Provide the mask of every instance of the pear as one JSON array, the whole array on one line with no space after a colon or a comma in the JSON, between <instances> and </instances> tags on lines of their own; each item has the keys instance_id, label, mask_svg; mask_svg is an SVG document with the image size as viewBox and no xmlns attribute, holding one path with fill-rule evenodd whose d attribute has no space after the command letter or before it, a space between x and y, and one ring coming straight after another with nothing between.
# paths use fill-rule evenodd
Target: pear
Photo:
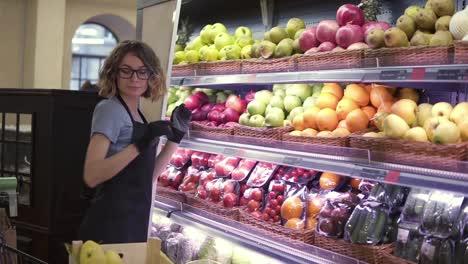
<instances>
[{"instance_id":1,"label":"pear","mask_svg":"<svg viewBox=\"0 0 468 264\"><path fill-rule=\"evenodd\" d=\"M254 43L251 48L250 53L250 57L253 58L259 58L260 56L259 49L260 45L259 41L258 43Z\"/></svg>"},{"instance_id":2,"label":"pear","mask_svg":"<svg viewBox=\"0 0 468 264\"><path fill-rule=\"evenodd\" d=\"M84 243L81 248L80 253L80 264L99 264L106 263L106 257L104 251L100 245L94 242L89 240Z\"/></svg>"},{"instance_id":3,"label":"pear","mask_svg":"<svg viewBox=\"0 0 468 264\"><path fill-rule=\"evenodd\" d=\"M428 138L425 130L421 127L414 127L410 129L405 133L404 138L408 140L423 142L428 142Z\"/></svg>"},{"instance_id":4,"label":"pear","mask_svg":"<svg viewBox=\"0 0 468 264\"><path fill-rule=\"evenodd\" d=\"M397 21L397 27L405 32L409 40L410 39L411 39L414 34L416 30L416 24L412 17L405 15L403 15L399 17Z\"/></svg>"},{"instance_id":5,"label":"pear","mask_svg":"<svg viewBox=\"0 0 468 264\"><path fill-rule=\"evenodd\" d=\"M450 103L446 102L437 102L432 108L432 116L435 117L441 117L448 120L450 117L453 107Z\"/></svg>"},{"instance_id":6,"label":"pear","mask_svg":"<svg viewBox=\"0 0 468 264\"><path fill-rule=\"evenodd\" d=\"M271 42L274 42L272 43L277 44L282 40L289 37L288 34L284 28L278 26L271 29L269 35Z\"/></svg>"},{"instance_id":7,"label":"pear","mask_svg":"<svg viewBox=\"0 0 468 264\"><path fill-rule=\"evenodd\" d=\"M259 54L261 57L266 59L272 57L274 54L276 48L276 44L272 42L268 41L264 41L260 42L258 49Z\"/></svg>"},{"instance_id":8,"label":"pear","mask_svg":"<svg viewBox=\"0 0 468 264\"><path fill-rule=\"evenodd\" d=\"M380 48L385 46L384 36L385 32L380 28L375 28L369 32L366 38L366 42L369 46L370 48L375 49Z\"/></svg>"},{"instance_id":9,"label":"pear","mask_svg":"<svg viewBox=\"0 0 468 264\"><path fill-rule=\"evenodd\" d=\"M416 112L417 125L423 127L426 121L432 117L432 109L433 105L431 104L425 103L418 105Z\"/></svg>"},{"instance_id":10,"label":"pear","mask_svg":"<svg viewBox=\"0 0 468 264\"><path fill-rule=\"evenodd\" d=\"M411 39L411 43L410 41L411 46L425 46L429 45L431 39L433 35L434 34L431 34L425 33L419 30L417 30Z\"/></svg>"},{"instance_id":11,"label":"pear","mask_svg":"<svg viewBox=\"0 0 468 264\"><path fill-rule=\"evenodd\" d=\"M405 32L398 28L394 27L385 31L384 38L385 44L386 46L391 48L400 47L408 47L409 43L408 38Z\"/></svg>"},{"instance_id":12,"label":"pear","mask_svg":"<svg viewBox=\"0 0 468 264\"><path fill-rule=\"evenodd\" d=\"M296 33L297 32L302 29L305 29L305 23L302 19L298 18L292 18L287 22L286 29L286 30L289 36L289 38L294 38Z\"/></svg>"},{"instance_id":13,"label":"pear","mask_svg":"<svg viewBox=\"0 0 468 264\"><path fill-rule=\"evenodd\" d=\"M416 24L419 29L423 29L427 30L434 31L437 18L436 14L430 9L422 9L417 12L417 14L415 20Z\"/></svg>"},{"instance_id":14,"label":"pear","mask_svg":"<svg viewBox=\"0 0 468 264\"><path fill-rule=\"evenodd\" d=\"M450 16L444 16L442 17L441 17L436 21L435 28L436 31L442 30L447 31L449 31L449 25L452 17Z\"/></svg>"},{"instance_id":15,"label":"pear","mask_svg":"<svg viewBox=\"0 0 468 264\"><path fill-rule=\"evenodd\" d=\"M391 115L390 114L386 112L379 112L374 115L373 120L376 126L379 130L379 131L383 131L383 122L387 116Z\"/></svg>"},{"instance_id":16,"label":"pear","mask_svg":"<svg viewBox=\"0 0 468 264\"><path fill-rule=\"evenodd\" d=\"M443 117L433 117L431 118L426 120L424 124L424 128L427 134L429 140L433 142L434 137L434 133L437 127L442 123L446 122L450 122L449 120Z\"/></svg>"},{"instance_id":17,"label":"pear","mask_svg":"<svg viewBox=\"0 0 468 264\"><path fill-rule=\"evenodd\" d=\"M404 15L411 17L414 20L418 11L421 9L422 9L422 7L414 5L412 6L411 6L405 9Z\"/></svg>"},{"instance_id":18,"label":"pear","mask_svg":"<svg viewBox=\"0 0 468 264\"><path fill-rule=\"evenodd\" d=\"M436 32L432 37L429 44L431 46L440 46L449 45L453 44L453 38L452 34L448 31L444 31L440 30Z\"/></svg>"},{"instance_id":19,"label":"pear","mask_svg":"<svg viewBox=\"0 0 468 264\"><path fill-rule=\"evenodd\" d=\"M431 7L432 9L438 17L448 16L452 16L455 12L455 5L454 0L431 0Z\"/></svg>"},{"instance_id":20,"label":"pear","mask_svg":"<svg viewBox=\"0 0 468 264\"><path fill-rule=\"evenodd\" d=\"M394 114L389 114L391 115L387 116L383 122L383 129L386 136L390 138L403 138L405 134L410 128L405 120L398 116Z\"/></svg>"},{"instance_id":21,"label":"pear","mask_svg":"<svg viewBox=\"0 0 468 264\"><path fill-rule=\"evenodd\" d=\"M290 39L291 38L287 38L282 40L278 43L278 44L275 49L274 57L278 58L285 57L289 56L293 54L293 46L294 40Z\"/></svg>"},{"instance_id":22,"label":"pear","mask_svg":"<svg viewBox=\"0 0 468 264\"><path fill-rule=\"evenodd\" d=\"M458 125L460 125L463 120L468 119L468 102L461 102L455 106L451 112L450 116L450 120Z\"/></svg>"},{"instance_id":23,"label":"pear","mask_svg":"<svg viewBox=\"0 0 468 264\"><path fill-rule=\"evenodd\" d=\"M448 121L444 122L441 122L435 129L433 133L433 137L432 141L437 144L451 144L456 143L460 140L461 132L460 134L460 129L455 123Z\"/></svg>"}]
</instances>

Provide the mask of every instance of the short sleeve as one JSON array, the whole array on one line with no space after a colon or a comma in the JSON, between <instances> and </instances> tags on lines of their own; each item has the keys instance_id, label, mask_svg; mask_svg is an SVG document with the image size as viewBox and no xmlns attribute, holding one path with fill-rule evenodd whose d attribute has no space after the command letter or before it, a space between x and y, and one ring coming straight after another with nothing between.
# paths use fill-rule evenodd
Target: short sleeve
<instances>
[{"instance_id":1,"label":"short sleeve","mask_svg":"<svg viewBox=\"0 0 468 264\"><path fill-rule=\"evenodd\" d=\"M114 144L116 143L119 135L120 130L122 126L123 122L121 118L119 106L110 100L106 100L100 102L95 108L93 115L92 121L91 132L91 136L97 133L103 134Z\"/></svg>"}]
</instances>

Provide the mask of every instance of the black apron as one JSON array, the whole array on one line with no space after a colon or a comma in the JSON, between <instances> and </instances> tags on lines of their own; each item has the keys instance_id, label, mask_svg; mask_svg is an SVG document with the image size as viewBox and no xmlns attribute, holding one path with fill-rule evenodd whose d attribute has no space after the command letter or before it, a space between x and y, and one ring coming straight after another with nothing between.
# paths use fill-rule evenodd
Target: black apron
<instances>
[{"instance_id":1,"label":"black apron","mask_svg":"<svg viewBox=\"0 0 468 264\"><path fill-rule=\"evenodd\" d=\"M152 182L156 151L157 145L160 139L156 139L150 145L145 152L141 153L119 173L114 177L99 186L94 199L80 227L79 234L79 239L84 241L91 240L102 243L122 243L147 242L149 219L152 195ZM144 123L135 122L128 107L121 97L118 95L119 100L125 108L131 119L133 124L133 130L131 143L134 143L143 136L148 124L140 110L138 111Z\"/></svg>"}]
</instances>

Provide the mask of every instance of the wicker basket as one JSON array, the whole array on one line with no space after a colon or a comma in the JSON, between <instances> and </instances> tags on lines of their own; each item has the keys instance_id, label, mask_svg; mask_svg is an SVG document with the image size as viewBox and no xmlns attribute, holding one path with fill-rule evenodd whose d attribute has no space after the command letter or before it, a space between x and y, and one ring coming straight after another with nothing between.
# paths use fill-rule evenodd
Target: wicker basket
<instances>
[{"instance_id":1,"label":"wicker basket","mask_svg":"<svg viewBox=\"0 0 468 264\"><path fill-rule=\"evenodd\" d=\"M468 41L456 41L454 47L455 47L454 54L454 63L457 64L464 64L468 63Z\"/></svg>"},{"instance_id":2,"label":"wicker basket","mask_svg":"<svg viewBox=\"0 0 468 264\"><path fill-rule=\"evenodd\" d=\"M174 65L172 68L171 76L173 77L186 76L194 76L198 67L197 64L184 64L182 65Z\"/></svg>"},{"instance_id":3,"label":"wicker basket","mask_svg":"<svg viewBox=\"0 0 468 264\"><path fill-rule=\"evenodd\" d=\"M404 259L400 258L389 253L383 252L385 253L382 253L381 263L384 264L415 264L417 263Z\"/></svg>"},{"instance_id":4,"label":"wicker basket","mask_svg":"<svg viewBox=\"0 0 468 264\"><path fill-rule=\"evenodd\" d=\"M347 147L349 144L349 138L347 137L319 137L297 136L291 135L287 133L282 136L282 140L287 141L303 143L312 144L326 145L342 147Z\"/></svg>"},{"instance_id":5,"label":"wicker basket","mask_svg":"<svg viewBox=\"0 0 468 264\"><path fill-rule=\"evenodd\" d=\"M354 133L349 136L349 141L350 147L370 150L373 160L428 168L441 169L460 170L458 162L466 159L468 151L468 142L456 144L441 145L428 142L418 142L399 139L365 137L361 135L370 130Z\"/></svg>"},{"instance_id":6,"label":"wicker basket","mask_svg":"<svg viewBox=\"0 0 468 264\"><path fill-rule=\"evenodd\" d=\"M286 237L298 242L314 245L315 241L315 230L295 230L287 228L279 224L272 223L260 220L252 216L247 212L243 210L240 210L240 221L251 226L267 231L271 235L277 236L279 240Z\"/></svg>"},{"instance_id":7,"label":"wicker basket","mask_svg":"<svg viewBox=\"0 0 468 264\"><path fill-rule=\"evenodd\" d=\"M198 75L212 75L233 74L240 74L241 72L241 60L229 60L225 61L207 62L202 62L198 63L198 67L197 71Z\"/></svg>"},{"instance_id":8,"label":"wicker basket","mask_svg":"<svg viewBox=\"0 0 468 264\"><path fill-rule=\"evenodd\" d=\"M239 125L234 127L234 135L238 136L253 137L257 138L260 140L264 139L268 139L281 140L283 135L284 134L293 130L292 126L274 128L256 127L252 127Z\"/></svg>"},{"instance_id":9,"label":"wicker basket","mask_svg":"<svg viewBox=\"0 0 468 264\"><path fill-rule=\"evenodd\" d=\"M187 202L187 198L186 193L170 188L165 187L157 186L156 194L176 201L183 202Z\"/></svg>"},{"instance_id":10,"label":"wicker basket","mask_svg":"<svg viewBox=\"0 0 468 264\"><path fill-rule=\"evenodd\" d=\"M362 63L363 54L363 50L345 50L347 51L327 52L321 52L312 54L302 55L297 58L297 65L298 71L318 70L337 69L357 68L361 67Z\"/></svg>"},{"instance_id":11,"label":"wicker basket","mask_svg":"<svg viewBox=\"0 0 468 264\"><path fill-rule=\"evenodd\" d=\"M272 59L262 59L264 58L243 60L242 63L242 73L258 73L281 72L287 72L296 71L296 56L291 56L289 57L280 58Z\"/></svg>"},{"instance_id":12,"label":"wicker basket","mask_svg":"<svg viewBox=\"0 0 468 264\"><path fill-rule=\"evenodd\" d=\"M389 244L378 246L372 246L353 244L340 239L334 239L325 237L320 235L315 235L315 245L322 248L344 255L364 261L370 263L384 264L386 262L382 262L383 254L386 253L390 253L393 249L393 244Z\"/></svg>"},{"instance_id":13,"label":"wicker basket","mask_svg":"<svg viewBox=\"0 0 468 264\"><path fill-rule=\"evenodd\" d=\"M196 122L191 122L191 129L195 131L206 133L211 133L227 135L233 135L234 131L235 130L231 127L227 128L223 127L216 127L203 125Z\"/></svg>"},{"instance_id":14,"label":"wicker basket","mask_svg":"<svg viewBox=\"0 0 468 264\"><path fill-rule=\"evenodd\" d=\"M218 215L237 221L241 221L240 220L239 208L235 207L231 208L227 208L206 200L201 199L192 194L188 194L186 195L187 199L187 204L191 205L192 206L212 213Z\"/></svg>"},{"instance_id":15,"label":"wicker basket","mask_svg":"<svg viewBox=\"0 0 468 264\"><path fill-rule=\"evenodd\" d=\"M453 53L453 44L448 46L420 46L410 47L392 48L370 49L366 49L364 53L364 66L368 67L387 66L400 66L417 65L448 64L452 62L451 56Z\"/></svg>"}]
</instances>

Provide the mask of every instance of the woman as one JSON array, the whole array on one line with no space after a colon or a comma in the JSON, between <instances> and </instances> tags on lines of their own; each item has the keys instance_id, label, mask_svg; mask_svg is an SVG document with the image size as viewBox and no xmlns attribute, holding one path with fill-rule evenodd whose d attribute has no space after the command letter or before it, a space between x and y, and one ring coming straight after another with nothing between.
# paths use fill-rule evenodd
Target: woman
<instances>
[{"instance_id":1,"label":"woman","mask_svg":"<svg viewBox=\"0 0 468 264\"><path fill-rule=\"evenodd\" d=\"M146 242L152 195L152 184L165 168L187 130L191 116L190 111L182 105L175 109L170 121L157 121L148 124L139 109L140 97L159 99L166 91L165 78L158 58L149 46L139 41L122 41L110 54L100 72L99 81L100 95L108 98L97 105L93 113L91 137L86 156L84 170L84 180L87 186L96 189L96 194L79 230L80 239L106 243ZM156 158L158 138L163 135L169 139L160 153Z\"/></svg>"}]
</instances>

